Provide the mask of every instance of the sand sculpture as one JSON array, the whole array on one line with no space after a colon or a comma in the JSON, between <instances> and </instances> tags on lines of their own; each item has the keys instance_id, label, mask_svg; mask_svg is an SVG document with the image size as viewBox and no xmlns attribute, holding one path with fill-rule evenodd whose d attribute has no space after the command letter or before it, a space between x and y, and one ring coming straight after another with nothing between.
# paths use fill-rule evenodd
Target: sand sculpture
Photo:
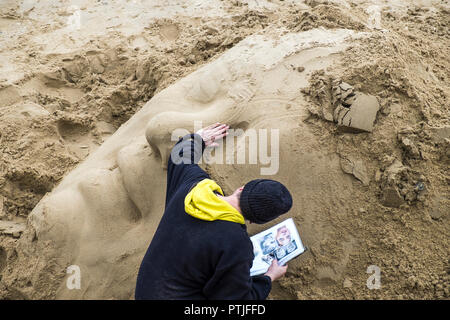
<instances>
[{"instance_id":1,"label":"sand sculpture","mask_svg":"<svg viewBox=\"0 0 450 320\"><path fill-rule=\"evenodd\" d=\"M175 137L191 130L199 122L226 121L246 134L235 139L239 142L256 130L267 130L268 141L280 141L252 159L247 145L238 145L232 156L249 158L245 163L201 164L227 192L264 173L287 184L296 198L290 214L310 251L290 263L287 275L273 286L270 299L440 299L449 297L448 224L449 201L448 170L450 152L448 64L448 4L441 1L352 1L334 0L294 1L170 1L70 1L6 1L0 7L1 46L0 84L0 299L106 298L132 298L137 269L162 213L165 187L165 159ZM368 290L367 283L371 266L378 266L382 271L381 290ZM251 224L250 235L261 230ZM79 270L81 277L79 283L73 277Z\"/></svg>"},{"instance_id":2,"label":"sand sculpture","mask_svg":"<svg viewBox=\"0 0 450 320\"><path fill-rule=\"evenodd\" d=\"M299 218L306 244L318 241L316 219L320 210L340 197L350 197L352 181L341 170L338 156L320 152L317 139L302 122L308 115L306 101L302 98L301 89L307 85L307 75L316 70L324 69L338 59L337 53L346 48L349 38L361 36L348 30L313 29L307 32L282 34L274 31L271 35L252 35L214 61L159 93L152 99L97 150L75 169L49 194L45 196L30 214L27 229L19 242L28 247L34 241L36 250L28 255L41 254L51 266L36 262L35 267L45 274L70 272L64 277L52 277L57 298L132 298L138 266L162 215L165 193L165 174L164 165L173 142L172 133L178 129L193 131L195 121L201 121L205 126L216 121L228 123L231 127L245 130L261 128L279 130L279 170L272 177L284 182L298 196L289 215ZM212 176L228 191L261 174L260 169L268 164L211 164L208 169ZM81 277L80 289L71 289L67 284L73 270L73 266L78 266ZM323 199L324 190L328 196ZM348 186L342 191L343 184Z\"/></svg>"}]
</instances>

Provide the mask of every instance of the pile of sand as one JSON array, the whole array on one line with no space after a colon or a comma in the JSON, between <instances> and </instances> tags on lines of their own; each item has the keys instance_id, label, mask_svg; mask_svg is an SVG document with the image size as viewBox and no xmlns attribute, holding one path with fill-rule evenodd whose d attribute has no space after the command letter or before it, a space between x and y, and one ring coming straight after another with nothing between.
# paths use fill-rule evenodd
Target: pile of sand
<instances>
[{"instance_id":1,"label":"pile of sand","mask_svg":"<svg viewBox=\"0 0 450 320\"><path fill-rule=\"evenodd\" d=\"M164 184L164 171L155 159L150 171L140 172L140 164L155 156L144 137L147 122L163 123L174 116L174 129L191 113L205 121L230 120L237 128L283 127L280 171L275 178L285 181L293 193L296 204L291 213L310 251L290 263L287 276L273 287L271 299L350 298L449 298L449 163L450 150L449 83L449 6L439 1L377 1L380 17L380 28L369 28L371 1L186 1L180 5L173 1L77 1L3 1L0 13L0 298L131 298L138 265L163 210L156 190L147 204L139 186L151 183ZM93 202L86 201L86 210L105 210L95 202L97 184L127 200L121 222L106 226L112 235L91 233L98 219L112 219L108 214L80 219L78 214L80 200L67 191L71 184L87 178L80 188L93 193ZM228 191L259 174L257 169L236 166L207 166L209 173ZM82 265L84 288L78 292L65 290L66 267L73 264ZM233 100L242 113L222 113L213 101L231 102L221 91L239 94L248 89L254 94ZM369 290L366 285L370 264L381 268L381 289ZM237 76L214 88L214 62L230 67L222 73ZM199 104L184 104L183 89L191 93ZM371 100L371 111L361 107L363 99ZM159 153L167 141L154 140ZM237 63L249 70L233 70L233 58ZM88 173L99 167L111 172ZM147 235L137 243L132 239L137 235ZM213 81L202 84L202 76ZM267 110L260 121L260 110Z\"/></svg>"}]
</instances>

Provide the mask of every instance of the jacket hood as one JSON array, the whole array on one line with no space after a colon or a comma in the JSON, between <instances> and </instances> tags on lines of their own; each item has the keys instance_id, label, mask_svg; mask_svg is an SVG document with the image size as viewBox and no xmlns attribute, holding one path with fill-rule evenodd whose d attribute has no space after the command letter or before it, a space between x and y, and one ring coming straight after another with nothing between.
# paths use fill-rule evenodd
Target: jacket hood
<instances>
[{"instance_id":1,"label":"jacket hood","mask_svg":"<svg viewBox=\"0 0 450 320\"><path fill-rule=\"evenodd\" d=\"M198 219L207 221L222 220L234 222L241 224L245 224L244 218L242 214L230 204L226 201L220 198L215 192L217 192L223 196L223 192L219 185L214 181L210 179L204 179L197 184L187 195L185 198L185 211L190 215Z\"/></svg>"}]
</instances>

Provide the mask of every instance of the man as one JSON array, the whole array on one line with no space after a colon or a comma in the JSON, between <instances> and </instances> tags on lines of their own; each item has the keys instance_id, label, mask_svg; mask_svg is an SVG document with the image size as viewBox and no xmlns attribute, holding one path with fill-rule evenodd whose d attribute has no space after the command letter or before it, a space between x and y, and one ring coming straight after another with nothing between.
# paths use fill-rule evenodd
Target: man
<instances>
[{"instance_id":1,"label":"man","mask_svg":"<svg viewBox=\"0 0 450 320\"><path fill-rule=\"evenodd\" d=\"M264 275L251 277L249 272L254 258L252 243L246 231L245 220L254 223L265 223L289 211L292 205L292 198L288 190L281 183L266 179L253 180L226 197L219 186L197 164L206 146L216 147L218 140L227 135L229 127L224 124L217 123L182 138L173 148L168 162L167 189L164 214L141 264L137 279L135 299L266 299L271 289L271 283L285 274L288 266L280 266L275 259Z\"/></svg>"}]
</instances>

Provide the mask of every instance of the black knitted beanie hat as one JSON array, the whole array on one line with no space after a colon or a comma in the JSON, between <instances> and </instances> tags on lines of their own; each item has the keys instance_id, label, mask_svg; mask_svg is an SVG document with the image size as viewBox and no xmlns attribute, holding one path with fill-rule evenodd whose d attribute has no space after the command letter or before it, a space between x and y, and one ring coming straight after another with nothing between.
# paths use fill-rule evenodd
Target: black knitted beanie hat
<instances>
[{"instance_id":1,"label":"black knitted beanie hat","mask_svg":"<svg viewBox=\"0 0 450 320\"><path fill-rule=\"evenodd\" d=\"M244 218L254 223L261 224L268 222L289 211L292 206L292 198L290 193L284 185L276 181L268 179L256 179L247 183L243 189L240 198L240 205Z\"/></svg>"}]
</instances>

